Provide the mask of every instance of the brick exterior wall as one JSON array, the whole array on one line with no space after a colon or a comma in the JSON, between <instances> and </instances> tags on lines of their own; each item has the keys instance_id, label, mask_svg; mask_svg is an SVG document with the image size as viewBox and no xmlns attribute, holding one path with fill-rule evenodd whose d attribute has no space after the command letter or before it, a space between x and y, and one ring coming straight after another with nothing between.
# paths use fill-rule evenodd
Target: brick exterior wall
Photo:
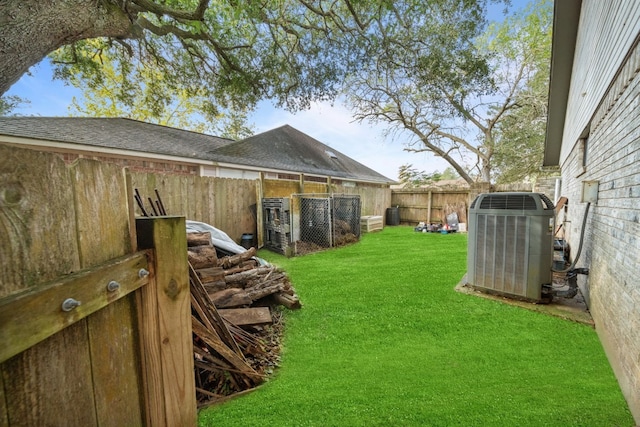
<instances>
[{"instance_id":1,"label":"brick exterior wall","mask_svg":"<svg viewBox=\"0 0 640 427\"><path fill-rule=\"evenodd\" d=\"M554 198L555 196L555 192L556 180L560 178L560 176L555 177L550 177L538 178L533 188L533 192L542 193L546 195L555 202Z\"/></svg>"},{"instance_id":2,"label":"brick exterior wall","mask_svg":"<svg viewBox=\"0 0 640 427\"><path fill-rule=\"evenodd\" d=\"M588 303L601 341L636 421L640 421L640 173L640 66L640 50L636 48L594 115L587 144L586 165L583 169L583 152L579 141L562 165L562 195L569 198L566 233L574 255L577 250L586 203L580 203L582 181L599 180L598 204L591 206L587 221L581 258L577 266L591 269L588 277L582 276L579 283Z\"/></svg>"},{"instance_id":3,"label":"brick exterior wall","mask_svg":"<svg viewBox=\"0 0 640 427\"><path fill-rule=\"evenodd\" d=\"M175 174L176 175L199 175L199 167L195 165L191 165L173 162L167 162L159 160L147 160L107 156L103 156L87 154L69 153L61 153L60 155L66 163L71 163L80 158L96 160L104 162L113 163L137 172Z\"/></svg>"}]
</instances>

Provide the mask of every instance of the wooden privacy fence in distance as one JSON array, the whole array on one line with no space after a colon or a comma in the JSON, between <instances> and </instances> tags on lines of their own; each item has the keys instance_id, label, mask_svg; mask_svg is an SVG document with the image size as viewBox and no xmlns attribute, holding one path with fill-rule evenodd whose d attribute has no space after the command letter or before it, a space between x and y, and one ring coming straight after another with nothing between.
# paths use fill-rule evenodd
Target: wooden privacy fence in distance
<instances>
[{"instance_id":1,"label":"wooden privacy fence in distance","mask_svg":"<svg viewBox=\"0 0 640 427\"><path fill-rule=\"evenodd\" d=\"M433 223L445 223L448 215L454 212L458 214L459 223L467 223L467 213L471 191L467 189L457 190L439 190L416 188L418 189L393 189L391 195L391 206L397 206L399 211L400 221L403 224L416 225L420 222Z\"/></svg>"},{"instance_id":2,"label":"wooden privacy fence in distance","mask_svg":"<svg viewBox=\"0 0 640 427\"><path fill-rule=\"evenodd\" d=\"M54 155L0 145L0 231L3 236L0 248L0 426L51 426L196 425L196 413L185 226L184 218L161 217L137 220L141 252L136 249L136 233L129 208L132 198L124 170L117 166L83 159L69 167Z\"/></svg>"}]
</instances>

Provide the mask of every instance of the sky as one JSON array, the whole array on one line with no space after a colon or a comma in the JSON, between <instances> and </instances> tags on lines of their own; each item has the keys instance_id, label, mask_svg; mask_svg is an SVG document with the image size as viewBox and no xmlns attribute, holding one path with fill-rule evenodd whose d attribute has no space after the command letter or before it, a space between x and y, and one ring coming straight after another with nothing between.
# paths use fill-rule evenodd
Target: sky
<instances>
[{"instance_id":1,"label":"sky","mask_svg":"<svg viewBox=\"0 0 640 427\"><path fill-rule=\"evenodd\" d=\"M354 122L348 108L338 101L334 103L313 103L310 109L293 114L281 109L275 109L269 101L263 101L249 120L258 134L287 124L363 164L390 179L397 179L399 167L410 163L415 169L430 173L443 170L449 166L445 161L429 153L411 153L403 150L405 141L384 134L385 126ZM69 107L74 96L82 98L80 91L57 80L53 80L48 60L44 60L30 69L5 95L16 95L31 102L13 111L13 113L25 116L70 116ZM490 11L489 20L501 19L500 11L503 6ZM512 0L512 9L518 9L526 4L526 0Z\"/></svg>"},{"instance_id":2,"label":"sky","mask_svg":"<svg viewBox=\"0 0 640 427\"><path fill-rule=\"evenodd\" d=\"M403 142L384 136L384 126L365 123L360 124L353 121L350 111L342 104L337 101L332 104L328 102L312 104L311 108L294 114L281 109L275 109L269 101L263 101L249 120L257 134L288 124L321 142L365 165L390 179L397 179L399 167L404 164L412 164L416 169L431 172L437 170L442 171L449 165L444 161L427 153L410 153L403 151ZM73 97L82 98L82 92L57 80L53 80L50 66L46 60L31 68L5 95L16 95L30 102L15 109L12 113L24 116L70 116L69 108Z\"/></svg>"}]
</instances>

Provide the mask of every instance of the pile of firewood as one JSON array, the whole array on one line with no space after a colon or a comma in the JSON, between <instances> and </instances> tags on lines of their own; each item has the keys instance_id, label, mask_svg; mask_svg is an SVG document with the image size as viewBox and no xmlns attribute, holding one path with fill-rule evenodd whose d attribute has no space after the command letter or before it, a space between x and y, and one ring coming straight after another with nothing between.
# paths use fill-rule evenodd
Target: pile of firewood
<instances>
[{"instance_id":1,"label":"pile of firewood","mask_svg":"<svg viewBox=\"0 0 640 427\"><path fill-rule=\"evenodd\" d=\"M280 351L281 318L280 305L292 309L300 308L300 302L285 273L274 266L263 266L254 258L256 251L252 248L243 253L219 258L215 247L211 246L209 233L189 233L187 237L190 272L196 380L196 394L200 406L204 406L236 393L253 388L264 380L278 364Z\"/></svg>"}]
</instances>

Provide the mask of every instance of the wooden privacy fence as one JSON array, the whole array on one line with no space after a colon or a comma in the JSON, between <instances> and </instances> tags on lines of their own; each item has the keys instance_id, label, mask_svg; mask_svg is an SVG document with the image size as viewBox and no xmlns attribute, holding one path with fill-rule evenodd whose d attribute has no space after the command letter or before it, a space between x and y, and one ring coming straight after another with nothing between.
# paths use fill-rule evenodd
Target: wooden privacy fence
<instances>
[{"instance_id":1,"label":"wooden privacy fence","mask_svg":"<svg viewBox=\"0 0 640 427\"><path fill-rule=\"evenodd\" d=\"M238 243L244 233L254 233L256 229L257 180L204 177L189 175L168 175L130 172L132 188L137 188L142 196L155 198L154 191L159 190L168 215L184 216L190 220L198 221L210 224L222 230Z\"/></svg>"},{"instance_id":2,"label":"wooden privacy fence","mask_svg":"<svg viewBox=\"0 0 640 427\"><path fill-rule=\"evenodd\" d=\"M131 190L124 170L117 166L82 159L69 168L54 155L0 145L0 232L3 236L0 247L0 422L2 426L53 426L196 425L196 411L188 273L186 253L185 219L181 217L144 218L133 221Z\"/></svg>"},{"instance_id":3,"label":"wooden privacy fence","mask_svg":"<svg viewBox=\"0 0 640 427\"><path fill-rule=\"evenodd\" d=\"M400 223L414 225L422 221L429 223L445 223L447 215L454 212L458 213L459 222L466 223L468 208L478 194L490 192L541 192L553 198L556 181L559 177L539 177L535 184L525 183L501 184L492 186L486 183L477 183L468 188L459 189L435 188L392 189L391 194L391 206L399 208Z\"/></svg>"},{"instance_id":4,"label":"wooden privacy fence","mask_svg":"<svg viewBox=\"0 0 640 427\"><path fill-rule=\"evenodd\" d=\"M459 190L443 190L423 189L419 188L417 189L396 189L392 190L391 199L391 206L398 207L400 220L401 224L415 225L420 222L433 223L446 223L446 216L456 211L460 223L467 223L467 213L471 191L467 189Z\"/></svg>"}]
</instances>

